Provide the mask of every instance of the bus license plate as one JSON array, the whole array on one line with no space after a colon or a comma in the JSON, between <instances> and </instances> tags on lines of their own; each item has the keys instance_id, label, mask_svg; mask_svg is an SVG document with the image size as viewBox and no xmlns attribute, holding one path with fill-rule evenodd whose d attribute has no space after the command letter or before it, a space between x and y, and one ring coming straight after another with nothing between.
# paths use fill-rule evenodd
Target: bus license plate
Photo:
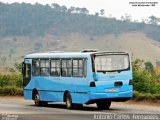
<instances>
[{"instance_id":1,"label":"bus license plate","mask_svg":"<svg viewBox=\"0 0 160 120\"><path fill-rule=\"evenodd\" d=\"M108 89L108 92L116 92L116 89L115 88L112 88Z\"/></svg>"}]
</instances>

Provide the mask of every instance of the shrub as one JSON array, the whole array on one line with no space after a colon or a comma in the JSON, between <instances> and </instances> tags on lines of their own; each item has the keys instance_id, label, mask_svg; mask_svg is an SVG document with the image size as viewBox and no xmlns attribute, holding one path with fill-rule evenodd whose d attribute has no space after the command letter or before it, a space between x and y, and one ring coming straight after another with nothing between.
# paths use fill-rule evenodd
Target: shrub
<instances>
[{"instance_id":1,"label":"shrub","mask_svg":"<svg viewBox=\"0 0 160 120\"><path fill-rule=\"evenodd\" d=\"M136 91L132 92L134 93L133 98L135 100L139 100L137 101L144 100L148 100L152 101L159 100L160 98L160 94L155 94L147 93L143 93Z\"/></svg>"},{"instance_id":2,"label":"shrub","mask_svg":"<svg viewBox=\"0 0 160 120\"><path fill-rule=\"evenodd\" d=\"M0 87L11 86L22 87L22 75L19 73L8 73L4 74L0 73Z\"/></svg>"},{"instance_id":3,"label":"shrub","mask_svg":"<svg viewBox=\"0 0 160 120\"><path fill-rule=\"evenodd\" d=\"M13 86L8 86L4 87L0 87L0 95L14 95L12 96L19 95L23 95L23 88L21 88Z\"/></svg>"}]
</instances>

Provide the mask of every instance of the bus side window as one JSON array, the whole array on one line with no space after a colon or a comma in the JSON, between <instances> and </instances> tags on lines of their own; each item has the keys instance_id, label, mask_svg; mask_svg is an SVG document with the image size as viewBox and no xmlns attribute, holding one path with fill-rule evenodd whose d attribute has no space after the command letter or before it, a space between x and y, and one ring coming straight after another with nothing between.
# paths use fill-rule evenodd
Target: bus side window
<instances>
[{"instance_id":1,"label":"bus side window","mask_svg":"<svg viewBox=\"0 0 160 120\"><path fill-rule=\"evenodd\" d=\"M39 76L40 74L40 66L39 59L33 59L32 62L32 76Z\"/></svg>"},{"instance_id":2,"label":"bus side window","mask_svg":"<svg viewBox=\"0 0 160 120\"><path fill-rule=\"evenodd\" d=\"M71 59L67 59L65 60L66 59L62 60L62 73L61 73L63 77L71 77L72 73L72 63Z\"/></svg>"},{"instance_id":3,"label":"bus side window","mask_svg":"<svg viewBox=\"0 0 160 120\"><path fill-rule=\"evenodd\" d=\"M23 74L23 86L26 86L29 82L31 78L31 65L29 64L25 64L24 62L23 71L24 69Z\"/></svg>"},{"instance_id":4,"label":"bus side window","mask_svg":"<svg viewBox=\"0 0 160 120\"><path fill-rule=\"evenodd\" d=\"M50 64L49 63L49 59L41 59L40 62L40 70L41 74L40 72L41 76L49 76L50 74L49 70Z\"/></svg>"},{"instance_id":5,"label":"bus side window","mask_svg":"<svg viewBox=\"0 0 160 120\"><path fill-rule=\"evenodd\" d=\"M25 64L24 62L23 67L23 78L31 78L31 65L29 64Z\"/></svg>"},{"instance_id":6,"label":"bus side window","mask_svg":"<svg viewBox=\"0 0 160 120\"><path fill-rule=\"evenodd\" d=\"M51 76L60 76L61 65L60 64L60 60L56 59L58 60L51 60L51 67L50 72Z\"/></svg>"},{"instance_id":7,"label":"bus side window","mask_svg":"<svg viewBox=\"0 0 160 120\"><path fill-rule=\"evenodd\" d=\"M84 65L82 64L84 64L83 59L76 59L74 60L73 61L73 77L83 77L83 76L84 68L83 70Z\"/></svg>"}]
</instances>

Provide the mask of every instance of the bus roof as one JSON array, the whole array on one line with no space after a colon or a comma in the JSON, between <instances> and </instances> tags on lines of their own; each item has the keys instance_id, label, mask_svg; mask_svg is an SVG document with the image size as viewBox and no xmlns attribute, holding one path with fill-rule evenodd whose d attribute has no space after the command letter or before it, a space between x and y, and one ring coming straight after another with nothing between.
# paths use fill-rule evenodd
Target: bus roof
<instances>
[{"instance_id":1,"label":"bus roof","mask_svg":"<svg viewBox=\"0 0 160 120\"><path fill-rule=\"evenodd\" d=\"M93 54L97 55L102 54L126 54L126 52L110 52L106 51L98 52L58 52L60 51L56 52L54 52L50 51L52 52L40 53L35 53L26 55L24 58L53 58L58 57L56 58L60 58L64 57L62 58L73 57L81 58L84 57L88 57Z\"/></svg>"}]
</instances>

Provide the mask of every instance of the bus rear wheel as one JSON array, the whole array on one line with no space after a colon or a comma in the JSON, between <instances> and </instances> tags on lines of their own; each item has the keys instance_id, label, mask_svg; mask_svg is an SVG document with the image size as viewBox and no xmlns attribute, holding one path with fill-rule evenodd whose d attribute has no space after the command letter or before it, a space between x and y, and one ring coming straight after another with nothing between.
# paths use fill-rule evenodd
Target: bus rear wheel
<instances>
[{"instance_id":1,"label":"bus rear wheel","mask_svg":"<svg viewBox=\"0 0 160 120\"><path fill-rule=\"evenodd\" d=\"M70 93L67 93L65 97L66 105L67 110L68 109L72 109L73 107L73 105Z\"/></svg>"},{"instance_id":2,"label":"bus rear wheel","mask_svg":"<svg viewBox=\"0 0 160 120\"><path fill-rule=\"evenodd\" d=\"M111 101L103 101L95 103L97 104L97 108L101 110L105 110L110 108L111 104Z\"/></svg>"}]
</instances>

